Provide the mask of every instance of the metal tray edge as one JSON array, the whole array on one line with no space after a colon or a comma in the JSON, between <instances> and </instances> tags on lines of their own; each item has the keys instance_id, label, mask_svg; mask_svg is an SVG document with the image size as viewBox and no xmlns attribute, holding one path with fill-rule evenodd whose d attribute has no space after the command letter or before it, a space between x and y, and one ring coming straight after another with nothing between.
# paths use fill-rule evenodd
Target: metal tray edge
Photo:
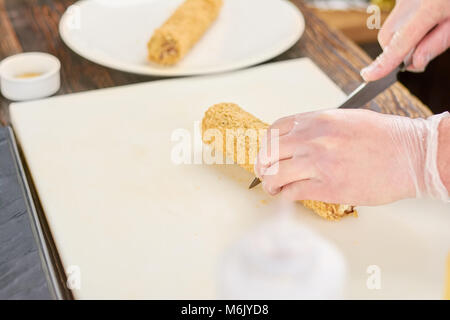
<instances>
[{"instance_id":1,"label":"metal tray edge","mask_svg":"<svg viewBox=\"0 0 450 320\"><path fill-rule=\"evenodd\" d=\"M12 151L14 155L16 168L20 175L19 182L23 191L26 196L26 204L31 224L31 228L38 245L39 254L41 257L41 261L44 272L46 275L49 288L54 299L59 300L69 299L73 298L62 283L64 283L62 278L55 267L52 257L53 257L48 241L52 241L45 232L42 226L41 220L37 211L34 198L32 194L25 169L21 159L21 156L16 138L13 130L11 127L7 127L10 137Z\"/></svg>"}]
</instances>

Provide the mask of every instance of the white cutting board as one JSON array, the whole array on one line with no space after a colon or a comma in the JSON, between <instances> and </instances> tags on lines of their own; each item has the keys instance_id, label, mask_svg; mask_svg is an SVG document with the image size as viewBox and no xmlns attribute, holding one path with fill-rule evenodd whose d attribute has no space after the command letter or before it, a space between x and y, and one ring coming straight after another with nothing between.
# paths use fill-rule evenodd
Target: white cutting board
<instances>
[{"instance_id":1,"label":"white cutting board","mask_svg":"<svg viewBox=\"0 0 450 320\"><path fill-rule=\"evenodd\" d=\"M235 102L268 123L289 114L338 106L345 96L309 59L296 59L232 73L206 77L169 80L69 95L38 101L11 105L11 118L30 169L64 266L78 266L81 272L81 289L74 290L75 298L216 298L216 271L218 260L226 248L250 228L278 210L277 201L264 194L260 188L249 191L247 187L253 176L236 166L174 165L171 161L171 149L178 143L170 141L174 129L184 128L194 136L195 121L200 121L207 107L219 102ZM444 289L445 257L450 248L450 211L448 205L424 201L405 201L382 207L359 209L360 218L349 217L337 223L325 221L298 205L297 219L336 243L348 261L350 277L347 289L347 298L442 298ZM369 290L366 285L368 265L378 265L381 270L381 290Z\"/></svg>"}]
</instances>

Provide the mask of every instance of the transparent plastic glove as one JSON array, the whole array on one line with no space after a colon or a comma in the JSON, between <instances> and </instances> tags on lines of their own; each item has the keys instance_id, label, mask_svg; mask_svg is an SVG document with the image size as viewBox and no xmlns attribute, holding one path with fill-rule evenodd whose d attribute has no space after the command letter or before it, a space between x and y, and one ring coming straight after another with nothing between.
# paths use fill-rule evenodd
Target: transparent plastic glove
<instances>
[{"instance_id":1,"label":"transparent plastic glove","mask_svg":"<svg viewBox=\"0 0 450 320\"><path fill-rule=\"evenodd\" d=\"M383 53L369 66L362 70L361 74L365 81L373 81L381 78L387 75L399 65L413 52L411 63L407 70L418 72L424 71L429 62L437 56L447 50L450 45L450 0L396 0L396 6L384 24L378 35L378 39L380 44L383 49Z\"/></svg>"},{"instance_id":2,"label":"transparent plastic glove","mask_svg":"<svg viewBox=\"0 0 450 320\"><path fill-rule=\"evenodd\" d=\"M437 164L438 142L438 128L442 119L449 116L448 112L425 119L412 119L405 117L386 115L367 110L342 110L336 109L295 115L278 120L269 128L279 130L278 150L274 150L264 147L272 145L270 136L266 134L254 170L262 180L264 189L270 194L275 195L280 193L289 200L317 200L332 203L342 203L356 205L379 205L406 198L421 197L430 197L448 201L448 192L441 179Z\"/></svg>"}]
</instances>

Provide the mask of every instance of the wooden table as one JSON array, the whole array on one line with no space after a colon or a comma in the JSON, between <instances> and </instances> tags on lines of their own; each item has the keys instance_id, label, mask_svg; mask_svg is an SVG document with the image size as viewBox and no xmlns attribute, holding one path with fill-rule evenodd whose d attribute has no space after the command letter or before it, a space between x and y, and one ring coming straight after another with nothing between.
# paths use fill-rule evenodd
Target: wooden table
<instances>
[{"instance_id":1,"label":"wooden table","mask_svg":"<svg viewBox=\"0 0 450 320\"><path fill-rule=\"evenodd\" d=\"M16 53L31 51L39 51L48 52L58 57L62 64L62 86L58 94L62 94L135 83L154 80L158 78L133 75L113 70L92 63L72 52L62 41L58 33L58 24L61 16L67 7L76 1L70 0L0 0L0 59ZM360 69L368 64L371 60L362 50L338 31L333 31L321 20L300 0L291 0L297 5L304 15L306 20L306 30L301 40L288 51L273 60L275 61L301 57L309 57L335 82L348 94L362 82L359 73ZM431 111L416 98L409 93L401 84L397 83L384 93L379 96L366 107L376 111L414 117L431 115ZM0 123L4 125L9 124L8 100L0 96Z\"/></svg>"}]
</instances>

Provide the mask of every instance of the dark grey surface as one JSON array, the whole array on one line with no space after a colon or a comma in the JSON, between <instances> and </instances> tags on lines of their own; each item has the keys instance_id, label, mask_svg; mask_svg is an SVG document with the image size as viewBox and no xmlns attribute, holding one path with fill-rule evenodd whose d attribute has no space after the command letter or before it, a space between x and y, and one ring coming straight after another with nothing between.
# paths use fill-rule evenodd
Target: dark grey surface
<instances>
[{"instance_id":1,"label":"dark grey surface","mask_svg":"<svg viewBox=\"0 0 450 320\"><path fill-rule=\"evenodd\" d=\"M0 299L53 299L48 286L47 278L42 265L40 253L33 232L30 220L30 214L23 186L14 156L12 140L8 129L0 127Z\"/></svg>"}]
</instances>

